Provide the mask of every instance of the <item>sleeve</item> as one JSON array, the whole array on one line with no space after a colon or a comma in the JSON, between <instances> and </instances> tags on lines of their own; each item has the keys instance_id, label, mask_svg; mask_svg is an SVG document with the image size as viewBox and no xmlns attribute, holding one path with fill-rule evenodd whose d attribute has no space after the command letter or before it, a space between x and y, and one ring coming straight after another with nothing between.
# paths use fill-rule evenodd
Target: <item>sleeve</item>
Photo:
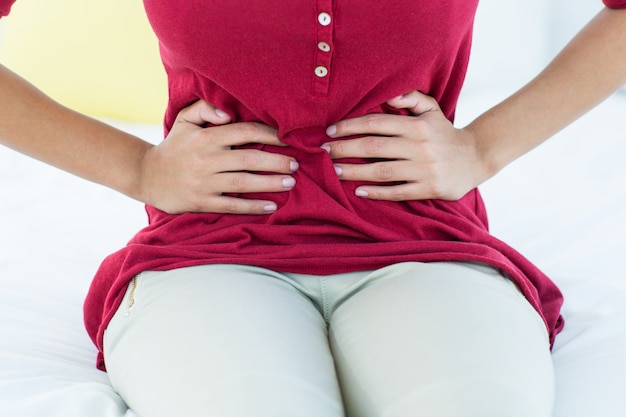
<instances>
[{"instance_id":1,"label":"sleeve","mask_svg":"<svg viewBox=\"0 0 626 417\"><path fill-rule=\"evenodd\" d=\"M16 0L0 0L0 18L9 14L11 7Z\"/></svg>"},{"instance_id":2,"label":"sleeve","mask_svg":"<svg viewBox=\"0 0 626 417\"><path fill-rule=\"evenodd\" d=\"M603 0L603 4L604 3L606 7L619 9L617 8L626 8L626 0Z\"/></svg>"}]
</instances>

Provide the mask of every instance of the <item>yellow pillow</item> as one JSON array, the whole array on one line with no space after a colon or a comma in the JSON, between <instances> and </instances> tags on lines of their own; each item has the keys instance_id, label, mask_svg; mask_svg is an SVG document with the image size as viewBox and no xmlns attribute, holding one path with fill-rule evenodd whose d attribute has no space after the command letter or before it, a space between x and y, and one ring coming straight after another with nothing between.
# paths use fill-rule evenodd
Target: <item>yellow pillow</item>
<instances>
[{"instance_id":1,"label":"yellow pillow","mask_svg":"<svg viewBox=\"0 0 626 417\"><path fill-rule=\"evenodd\" d=\"M149 25L140 0L113 0L101 1L79 0L18 0L14 5L10 15L2 20L0 31L0 62L28 80L58 101L75 110L95 116L138 122L157 123L161 122L167 99L166 77L159 58L157 41Z\"/></svg>"}]
</instances>

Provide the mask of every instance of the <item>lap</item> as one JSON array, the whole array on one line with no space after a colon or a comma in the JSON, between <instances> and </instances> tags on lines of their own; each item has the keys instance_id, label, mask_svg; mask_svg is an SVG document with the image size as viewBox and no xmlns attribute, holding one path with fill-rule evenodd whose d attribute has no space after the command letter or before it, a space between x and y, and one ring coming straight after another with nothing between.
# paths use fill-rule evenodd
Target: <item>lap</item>
<instances>
[{"instance_id":1,"label":"lap","mask_svg":"<svg viewBox=\"0 0 626 417\"><path fill-rule=\"evenodd\" d=\"M131 285L120 309L108 327L105 336L105 361L112 384L133 410L142 417L183 415L236 417L259 416L339 416L343 414L332 358L328 346L326 324L310 301L291 287L255 268L233 267L188 268L164 273L141 273L133 294L134 304L128 315L128 298L133 290Z\"/></svg>"},{"instance_id":2,"label":"lap","mask_svg":"<svg viewBox=\"0 0 626 417\"><path fill-rule=\"evenodd\" d=\"M549 416L542 411L550 408L553 394L551 365L546 330L538 315L510 282L489 268L450 264L417 264L407 263L368 272L321 277L276 273L255 267L215 265L141 274L135 286L130 286L125 299L105 333L105 361L113 385L140 417L173 415L268 416L341 416L345 414L356 417L428 415L437 416L475 416L518 415ZM128 308L131 294L135 304Z\"/></svg>"},{"instance_id":3,"label":"lap","mask_svg":"<svg viewBox=\"0 0 626 417\"><path fill-rule=\"evenodd\" d=\"M330 321L330 339L349 416L367 417L372 416L409 416L417 410L424 415L476 417L503 416L550 416L554 395L553 371L546 328L539 316L510 281L489 268L456 264L405 264L375 273L394 277L378 280L339 306Z\"/></svg>"}]
</instances>

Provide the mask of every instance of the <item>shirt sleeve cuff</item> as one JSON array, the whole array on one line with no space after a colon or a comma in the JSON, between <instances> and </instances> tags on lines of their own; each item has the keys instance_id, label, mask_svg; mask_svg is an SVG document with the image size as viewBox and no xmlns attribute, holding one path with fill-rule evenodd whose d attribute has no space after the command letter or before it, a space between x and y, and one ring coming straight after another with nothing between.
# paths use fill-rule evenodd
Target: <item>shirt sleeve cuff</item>
<instances>
[{"instance_id":1,"label":"shirt sleeve cuff","mask_svg":"<svg viewBox=\"0 0 626 417\"><path fill-rule=\"evenodd\" d=\"M617 8L626 8L626 0L603 0L603 4L604 3L606 7L619 9Z\"/></svg>"},{"instance_id":2,"label":"shirt sleeve cuff","mask_svg":"<svg viewBox=\"0 0 626 417\"><path fill-rule=\"evenodd\" d=\"M15 1L16 0L0 0L0 17L6 16L9 14L11 7Z\"/></svg>"}]
</instances>

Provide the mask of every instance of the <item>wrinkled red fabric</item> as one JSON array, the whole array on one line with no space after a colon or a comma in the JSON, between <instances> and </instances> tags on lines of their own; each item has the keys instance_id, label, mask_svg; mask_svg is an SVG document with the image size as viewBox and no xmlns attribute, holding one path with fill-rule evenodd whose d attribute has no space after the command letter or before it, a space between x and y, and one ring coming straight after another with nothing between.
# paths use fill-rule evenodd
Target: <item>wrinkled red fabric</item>
<instances>
[{"instance_id":1,"label":"wrinkled red fabric","mask_svg":"<svg viewBox=\"0 0 626 417\"><path fill-rule=\"evenodd\" d=\"M11 7L16 0L0 0L0 17L8 15L11 9Z\"/></svg>"},{"instance_id":2,"label":"wrinkled red fabric","mask_svg":"<svg viewBox=\"0 0 626 417\"><path fill-rule=\"evenodd\" d=\"M611 8L626 8L626 0L603 0L604 5Z\"/></svg>"}]
</instances>

